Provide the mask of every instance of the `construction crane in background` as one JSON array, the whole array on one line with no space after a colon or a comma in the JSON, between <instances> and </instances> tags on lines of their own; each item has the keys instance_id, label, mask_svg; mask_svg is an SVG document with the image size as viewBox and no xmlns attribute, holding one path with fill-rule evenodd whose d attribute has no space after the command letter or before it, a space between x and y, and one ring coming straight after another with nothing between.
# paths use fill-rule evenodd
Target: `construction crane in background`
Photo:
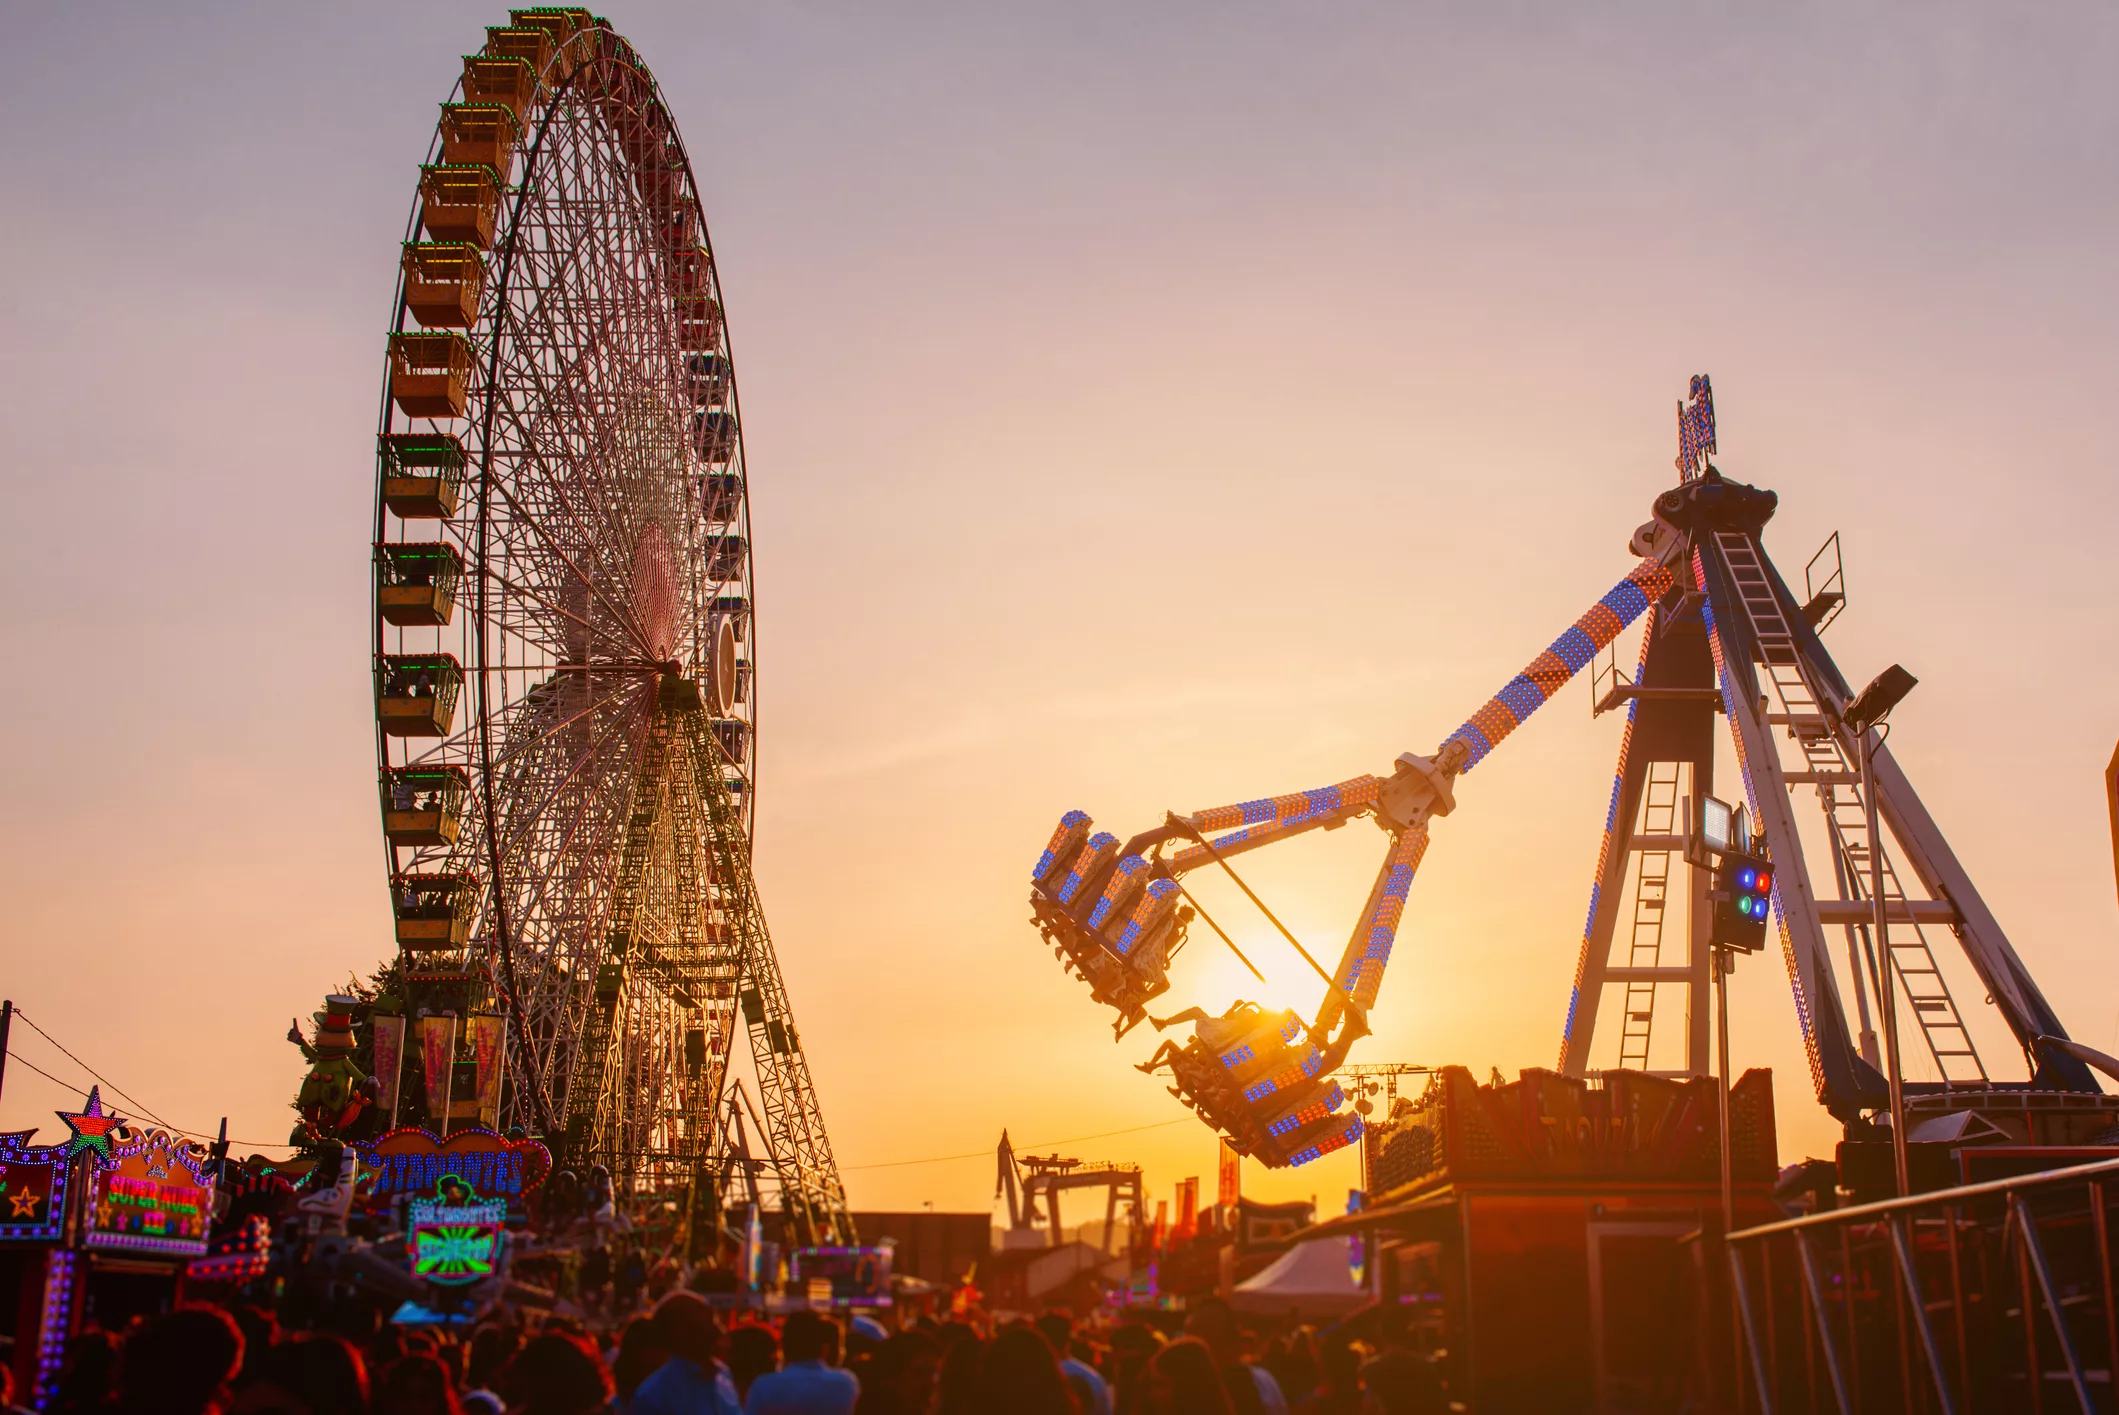
<instances>
[{"instance_id":1,"label":"construction crane in background","mask_svg":"<svg viewBox=\"0 0 2119 1415\"><path fill-rule=\"evenodd\" d=\"M1354 1110L1365 1118L1373 1112L1376 1095L1382 1094L1385 1114L1389 1114L1398 1096L1398 1082L1401 1077L1431 1074L1436 1068L1424 1065L1404 1063L1373 1063L1343 1065L1336 1074L1355 1098Z\"/></svg>"},{"instance_id":2,"label":"construction crane in background","mask_svg":"<svg viewBox=\"0 0 2119 1415\"><path fill-rule=\"evenodd\" d=\"M1137 1231L1141 1221L1144 1201L1142 1170L1137 1164L1083 1161L1055 1156L1016 1156L1005 1129L997 1150L997 1199L1006 1198L1011 1223L1003 1245L1008 1248L1049 1246L1037 1234L1040 1221L1048 1225L1051 1248L1064 1243L1059 1194L1070 1189L1104 1187L1107 1197L1101 1249L1108 1256L1121 1200L1125 1201L1129 1225Z\"/></svg>"},{"instance_id":3,"label":"construction crane in background","mask_svg":"<svg viewBox=\"0 0 2119 1415\"><path fill-rule=\"evenodd\" d=\"M1360 1147L1362 1193L1370 1192L1371 1176L1375 1168L1376 1125L1394 1119L1399 1101L1399 1080L1404 1077L1429 1075L1437 1068L1407 1063L1346 1064L1336 1073L1344 1088L1354 1096L1353 1109L1363 1122L1364 1130ZM1381 1121L1373 1118L1379 1095L1382 1109Z\"/></svg>"}]
</instances>

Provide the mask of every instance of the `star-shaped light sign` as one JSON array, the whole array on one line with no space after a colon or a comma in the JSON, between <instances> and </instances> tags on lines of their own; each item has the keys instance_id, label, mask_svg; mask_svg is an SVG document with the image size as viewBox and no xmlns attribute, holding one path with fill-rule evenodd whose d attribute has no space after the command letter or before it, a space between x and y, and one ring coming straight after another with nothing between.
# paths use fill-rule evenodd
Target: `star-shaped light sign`
<instances>
[{"instance_id":1,"label":"star-shaped light sign","mask_svg":"<svg viewBox=\"0 0 2119 1415\"><path fill-rule=\"evenodd\" d=\"M10 1197L9 1201L12 1206L12 1217L28 1217L34 1219L36 1212L36 1207L43 1199L42 1195L27 1191Z\"/></svg>"},{"instance_id":2,"label":"star-shaped light sign","mask_svg":"<svg viewBox=\"0 0 2119 1415\"><path fill-rule=\"evenodd\" d=\"M93 1150L108 1159L115 1159L112 1147L112 1133L124 1122L124 1118L113 1113L106 1114L100 1100L99 1086L90 1091L83 1113L55 1112L70 1128L73 1134L66 1147L69 1160L86 1150Z\"/></svg>"}]
</instances>

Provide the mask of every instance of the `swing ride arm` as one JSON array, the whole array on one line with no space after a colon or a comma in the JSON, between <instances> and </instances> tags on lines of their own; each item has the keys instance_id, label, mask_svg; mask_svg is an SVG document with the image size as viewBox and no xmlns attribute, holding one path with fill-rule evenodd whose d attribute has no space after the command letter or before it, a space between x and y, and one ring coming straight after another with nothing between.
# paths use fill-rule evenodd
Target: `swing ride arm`
<instances>
[{"instance_id":1,"label":"swing ride arm","mask_svg":"<svg viewBox=\"0 0 2119 1415\"><path fill-rule=\"evenodd\" d=\"M1245 1152L1275 1166L1304 1163L1359 1138L1359 1117L1335 1114L1344 1096L1328 1077L1367 1028L1412 883L1429 841L1428 821L1455 809L1454 778L1474 767L1671 586L1668 553L1652 553L1443 742L1431 758L1403 753L1389 777L1361 776L1329 786L1178 815L1122 844L1080 810L1064 816L1032 871L1032 918L1067 968L1089 982L1094 1000L1117 1008L1116 1036L1149 1019L1161 1030L1181 1020L1195 1023L1195 1035L1182 1046L1166 1041L1140 1070L1170 1069L1174 1093ZM1329 985L1315 1025L1241 1001L1217 1018L1194 1008L1171 1018L1148 1019L1145 1005L1168 991L1167 965L1194 918L1203 919L1253 973L1257 970L1182 884L1186 874L1212 864L1225 872ZM1369 814L1391 839L1385 860L1335 971L1326 971L1234 871L1229 859L1319 828L1333 828Z\"/></svg>"}]
</instances>

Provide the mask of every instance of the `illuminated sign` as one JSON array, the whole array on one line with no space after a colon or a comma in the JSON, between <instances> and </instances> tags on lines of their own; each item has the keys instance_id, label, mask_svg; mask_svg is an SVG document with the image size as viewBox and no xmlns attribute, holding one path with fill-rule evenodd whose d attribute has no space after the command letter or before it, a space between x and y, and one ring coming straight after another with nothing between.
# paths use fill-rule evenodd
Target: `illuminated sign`
<instances>
[{"instance_id":1,"label":"illuminated sign","mask_svg":"<svg viewBox=\"0 0 2119 1415\"><path fill-rule=\"evenodd\" d=\"M94 1167L88 1184L86 1246L193 1257L206 1254L212 1218L214 1187L210 1161L204 1147L158 1130L114 1145L115 1163L109 1168Z\"/></svg>"},{"instance_id":2,"label":"illuminated sign","mask_svg":"<svg viewBox=\"0 0 2119 1415\"><path fill-rule=\"evenodd\" d=\"M539 1186L552 1166L549 1152L536 1140L512 1140L485 1128L468 1128L455 1131L444 1140L420 1127L407 1127L357 1146L366 1164L377 1171L370 1192L376 1197L433 1194L445 1176L456 1176L480 1193L503 1198L518 1198Z\"/></svg>"},{"instance_id":3,"label":"illuminated sign","mask_svg":"<svg viewBox=\"0 0 2119 1415\"><path fill-rule=\"evenodd\" d=\"M269 1266L270 1224L262 1215L253 1215L216 1241L208 1256L194 1259L185 1267L188 1281L242 1283L252 1281L264 1275Z\"/></svg>"},{"instance_id":4,"label":"illuminated sign","mask_svg":"<svg viewBox=\"0 0 2119 1415\"><path fill-rule=\"evenodd\" d=\"M408 1235L415 1276L443 1285L465 1285L493 1276L497 1270L507 1205L499 1201L478 1201L457 1175L445 1176L437 1187L439 1198L412 1200Z\"/></svg>"},{"instance_id":5,"label":"illuminated sign","mask_svg":"<svg viewBox=\"0 0 2119 1415\"><path fill-rule=\"evenodd\" d=\"M822 1247L797 1250L791 1265L794 1282L805 1285L813 1302L828 1302L836 1305L869 1306L889 1305L894 1249L887 1245L876 1247Z\"/></svg>"},{"instance_id":6,"label":"illuminated sign","mask_svg":"<svg viewBox=\"0 0 2119 1415\"><path fill-rule=\"evenodd\" d=\"M67 1166L64 1145L32 1146L27 1142L34 1131L0 1134L0 1242L50 1242L59 1239L64 1221Z\"/></svg>"}]
</instances>

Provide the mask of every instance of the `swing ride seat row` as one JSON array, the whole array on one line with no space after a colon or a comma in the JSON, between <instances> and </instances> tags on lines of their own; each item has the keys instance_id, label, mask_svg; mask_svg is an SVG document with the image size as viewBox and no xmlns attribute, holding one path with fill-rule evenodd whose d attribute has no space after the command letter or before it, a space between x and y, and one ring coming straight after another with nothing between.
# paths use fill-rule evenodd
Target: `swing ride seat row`
<instances>
[{"instance_id":1,"label":"swing ride seat row","mask_svg":"<svg viewBox=\"0 0 2119 1415\"><path fill-rule=\"evenodd\" d=\"M1428 842L1428 820L1454 809L1453 778L1476 765L1670 587L1674 575L1664 555L1650 555L1449 737L1431 758L1404 753L1389 777L1359 776L1334 785L1178 815L1122 844L1079 809L1064 815L1032 870L1032 920L1068 970L1088 982L1093 1000L1116 1009L1115 1036L1122 1037L1144 1019L1162 1029L1184 1019L1195 1022L1194 1035L1182 1047L1166 1041L1142 1070L1170 1069L1173 1093L1241 1151L1273 1167L1299 1165L1354 1142L1362 1134L1360 1117L1337 1113L1345 1095L1330 1077L1356 1039L1367 1034L1366 1013L1376 1000L1409 891ZM1168 965L1195 917L1235 946L1183 887L1183 876L1210 863L1226 871L1262 911L1273 917L1228 864L1230 857L1369 814L1392 840L1360 920L1334 972L1327 976L1304 949L1304 956L1331 984L1313 1025L1291 1010L1271 1015L1244 1001L1215 1018L1195 1008L1169 1019L1148 1018L1146 1005L1169 991ZM1275 918L1273 924L1298 950L1301 946Z\"/></svg>"}]
</instances>

